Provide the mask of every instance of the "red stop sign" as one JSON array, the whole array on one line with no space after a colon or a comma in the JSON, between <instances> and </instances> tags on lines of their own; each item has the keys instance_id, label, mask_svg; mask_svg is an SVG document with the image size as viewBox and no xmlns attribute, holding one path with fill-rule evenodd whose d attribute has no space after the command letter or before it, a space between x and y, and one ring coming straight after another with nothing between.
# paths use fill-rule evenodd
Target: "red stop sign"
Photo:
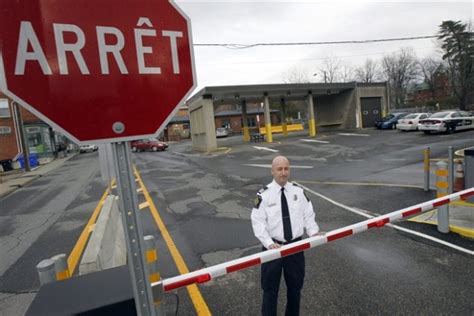
<instances>
[{"instance_id":1,"label":"red stop sign","mask_svg":"<svg viewBox=\"0 0 474 316\"><path fill-rule=\"evenodd\" d=\"M0 4L0 88L4 93L53 126L79 142L96 142L119 141L150 137L159 133L176 112L178 106L195 87L195 78L191 35L189 19L169 0L95 0L47 0L41 1L19 0L2 0Z\"/></svg>"}]
</instances>

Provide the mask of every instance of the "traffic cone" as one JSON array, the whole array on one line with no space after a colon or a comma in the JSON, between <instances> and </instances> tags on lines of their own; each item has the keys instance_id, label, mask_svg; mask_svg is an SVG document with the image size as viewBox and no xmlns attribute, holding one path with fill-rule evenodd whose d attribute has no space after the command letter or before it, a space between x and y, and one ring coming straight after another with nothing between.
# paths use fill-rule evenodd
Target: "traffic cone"
<instances>
[{"instance_id":1,"label":"traffic cone","mask_svg":"<svg viewBox=\"0 0 474 316\"><path fill-rule=\"evenodd\" d=\"M456 192L464 190L464 174L462 161L458 161L460 160L456 161L456 167L454 185L454 191Z\"/></svg>"}]
</instances>

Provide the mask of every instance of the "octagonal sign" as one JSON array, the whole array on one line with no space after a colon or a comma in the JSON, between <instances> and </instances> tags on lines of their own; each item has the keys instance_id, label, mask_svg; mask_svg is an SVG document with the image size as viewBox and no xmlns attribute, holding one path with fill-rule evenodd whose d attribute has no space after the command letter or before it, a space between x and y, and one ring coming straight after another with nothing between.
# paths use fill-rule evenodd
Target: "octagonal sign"
<instances>
[{"instance_id":1,"label":"octagonal sign","mask_svg":"<svg viewBox=\"0 0 474 316\"><path fill-rule=\"evenodd\" d=\"M8 96L54 127L80 143L122 141L157 136L174 115L178 107L195 87L195 77L190 22L174 3L167 0L43 0L39 1L23 0L2 0L0 4L0 89Z\"/></svg>"}]
</instances>

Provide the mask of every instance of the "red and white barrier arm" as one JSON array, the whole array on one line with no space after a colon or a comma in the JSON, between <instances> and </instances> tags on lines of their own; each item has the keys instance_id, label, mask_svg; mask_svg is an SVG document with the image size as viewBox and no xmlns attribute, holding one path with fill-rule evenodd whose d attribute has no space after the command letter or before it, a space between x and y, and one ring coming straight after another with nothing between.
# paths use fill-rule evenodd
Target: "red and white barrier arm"
<instances>
[{"instance_id":1,"label":"red and white barrier arm","mask_svg":"<svg viewBox=\"0 0 474 316\"><path fill-rule=\"evenodd\" d=\"M241 270L309 249L319 246L332 241L362 232L375 227L382 227L386 224L395 222L416 215L429 211L439 206L462 199L463 200L474 194L474 188L470 188L465 190L432 200L376 217L348 226L328 232L323 236L315 236L275 249L265 251L234 260L198 270L193 272L162 280L151 284L153 290L157 290L162 286L166 292L196 283L204 283L229 273Z\"/></svg>"}]
</instances>

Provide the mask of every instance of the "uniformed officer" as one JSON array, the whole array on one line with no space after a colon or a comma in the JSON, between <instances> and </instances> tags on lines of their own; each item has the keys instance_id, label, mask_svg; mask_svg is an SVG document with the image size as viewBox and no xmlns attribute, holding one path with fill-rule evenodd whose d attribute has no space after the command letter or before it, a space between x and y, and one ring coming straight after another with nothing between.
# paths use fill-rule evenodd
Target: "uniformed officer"
<instances>
[{"instance_id":1,"label":"uniformed officer","mask_svg":"<svg viewBox=\"0 0 474 316\"><path fill-rule=\"evenodd\" d=\"M282 245L301 240L305 230L309 236L319 235L319 228L315 220L315 215L311 201L307 197L302 188L287 181L290 175L290 165L288 159L283 156L278 156L273 159L271 172L274 179L270 184L258 192L255 201L251 216L253 230L255 235L263 245L263 250L280 248ZM263 292L262 315L277 315L276 311L279 287L282 272L283 272L287 288L287 302L285 315L299 315L300 300L305 272L305 266L304 251L262 264L261 269L261 284Z\"/></svg>"}]
</instances>

